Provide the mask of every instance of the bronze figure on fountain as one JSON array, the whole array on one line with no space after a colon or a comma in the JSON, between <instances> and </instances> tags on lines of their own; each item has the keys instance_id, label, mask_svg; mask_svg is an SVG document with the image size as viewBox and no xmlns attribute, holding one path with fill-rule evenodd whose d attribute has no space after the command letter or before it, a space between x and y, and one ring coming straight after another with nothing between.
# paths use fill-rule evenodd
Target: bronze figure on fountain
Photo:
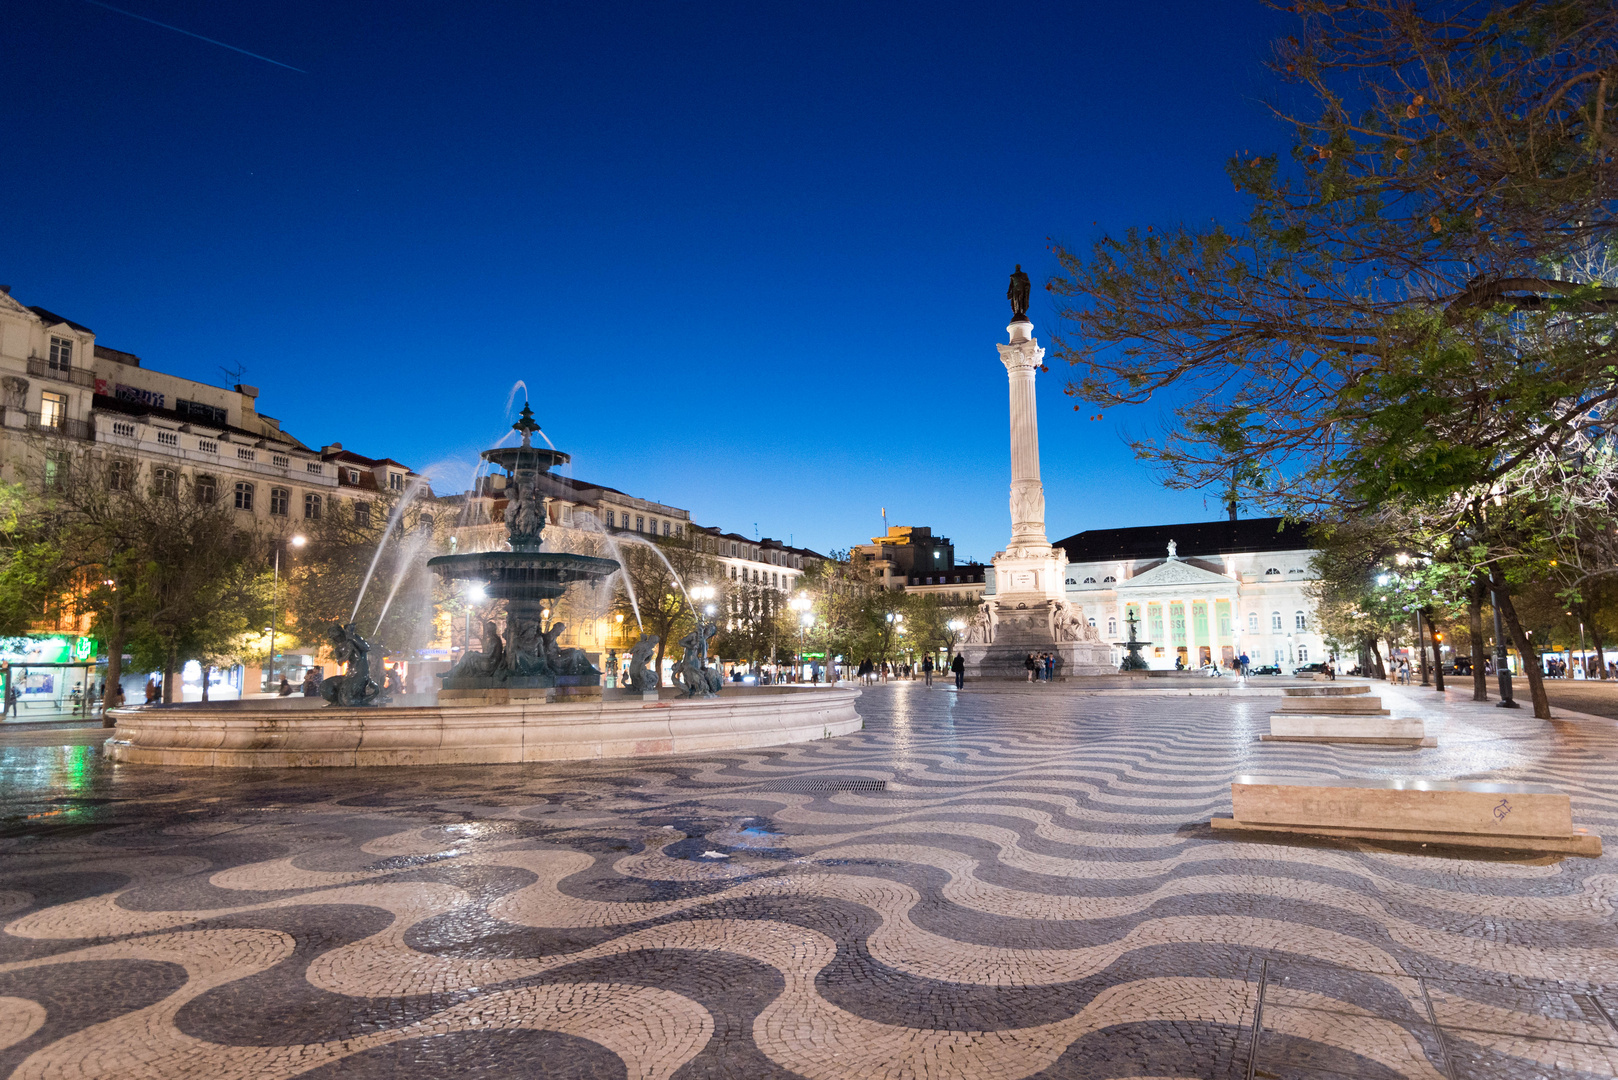
<instances>
[{"instance_id":1,"label":"bronze figure on fountain","mask_svg":"<svg viewBox=\"0 0 1618 1080\"><path fill-rule=\"evenodd\" d=\"M546 624L549 603L562 595L572 583L587 583L591 588L621 568L615 560L541 550L546 517L545 498L539 489L539 477L570 457L554 448L533 446L532 435L541 432L527 403L513 428L522 435L520 445L484 451L481 458L507 472L505 520L509 550L442 555L431 559L427 565L449 581L477 582L488 597L507 601L507 618L503 641L492 623L485 626L485 651L469 655L443 677L443 697L473 696L490 691L552 691L574 697L599 696L600 674L582 650L562 647L557 642L565 627L561 623Z\"/></svg>"}]
</instances>

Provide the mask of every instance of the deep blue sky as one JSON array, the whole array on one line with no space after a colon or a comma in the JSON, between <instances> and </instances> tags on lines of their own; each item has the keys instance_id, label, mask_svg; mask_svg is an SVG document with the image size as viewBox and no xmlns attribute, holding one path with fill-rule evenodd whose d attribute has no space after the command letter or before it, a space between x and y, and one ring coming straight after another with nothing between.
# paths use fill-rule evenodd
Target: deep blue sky
<instances>
[{"instance_id":1,"label":"deep blue sky","mask_svg":"<svg viewBox=\"0 0 1618 1080\"><path fill-rule=\"evenodd\" d=\"M1085 245L1103 229L1243 214L1222 166L1229 153L1283 147L1286 137L1260 104L1273 90L1261 63L1284 20L1245 0L1139 4L308 3L123 0L117 6L306 70L301 74L76 0L0 4L0 98L5 104L0 275L18 297L93 327L104 344L140 354L149 366L220 384L238 363L264 392L259 405L302 439L440 469L439 492L461 488L470 462L501 433L513 381L526 380L539 419L579 476L690 509L699 522L828 550L864 541L882 524L928 524L956 540L958 556L988 559L1009 536L1006 379L993 345L1004 340L1006 276L1018 261L1035 277L1035 333L1048 343L1052 327L1040 285L1056 267L1046 238ZM1059 393L1065 369L1041 377L1041 438L1050 532L1220 517L1217 497L1163 490L1124 447L1123 432L1157 425L1154 410L1090 421Z\"/></svg>"}]
</instances>

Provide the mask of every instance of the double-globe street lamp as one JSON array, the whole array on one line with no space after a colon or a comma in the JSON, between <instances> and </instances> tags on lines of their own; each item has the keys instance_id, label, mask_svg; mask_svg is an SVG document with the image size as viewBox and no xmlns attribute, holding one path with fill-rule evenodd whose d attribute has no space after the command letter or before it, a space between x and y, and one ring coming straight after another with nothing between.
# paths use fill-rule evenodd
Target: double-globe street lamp
<instances>
[{"instance_id":1,"label":"double-globe street lamp","mask_svg":"<svg viewBox=\"0 0 1618 1080\"><path fill-rule=\"evenodd\" d=\"M283 543L299 549L306 544L307 538L300 534L294 534L283 542L274 543L274 559L272 581L272 623L270 629L269 645L270 669L265 684L265 692L275 692L274 682L277 666L276 655L276 640L279 613L278 596L279 564Z\"/></svg>"},{"instance_id":2,"label":"double-globe street lamp","mask_svg":"<svg viewBox=\"0 0 1618 1080\"><path fill-rule=\"evenodd\" d=\"M789 607L797 613L800 636L800 646L797 665L799 681L801 684L804 664L805 636L807 628L813 624L812 602L806 594L801 594L789 602Z\"/></svg>"}]
</instances>

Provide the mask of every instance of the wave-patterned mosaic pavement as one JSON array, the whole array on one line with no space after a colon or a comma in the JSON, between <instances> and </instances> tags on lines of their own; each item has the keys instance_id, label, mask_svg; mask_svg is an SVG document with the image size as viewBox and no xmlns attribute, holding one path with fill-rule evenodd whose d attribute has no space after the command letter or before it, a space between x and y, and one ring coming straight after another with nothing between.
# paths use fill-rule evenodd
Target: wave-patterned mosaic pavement
<instances>
[{"instance_id":1,"label":"wave-patterned mosaic pavement","mask_svg":"<svg viewBox=\"0 0 1618 1080\"><path fill-rule=\"evenodd\" d=\"M1045 686L961 694L908 682L867 692L863 734L776 750L589 766L245 773L111 768L88 746L0 749L6 820L0 851L0 1075L19 1077L815 1077L1608 1077L1618 1074L1618 868L1613 857L1536 862L1214 837L1206 820L1225 811L1233 774L1489 776L1557 783L1572 794L1576 821L1618 840L1618 742L1612 723L1544 724L1522 715L1448 709L1444 747L1419 751L1255 743L1270 703L1261 699L1080 696Z\"/></svg>"}]
</instances>

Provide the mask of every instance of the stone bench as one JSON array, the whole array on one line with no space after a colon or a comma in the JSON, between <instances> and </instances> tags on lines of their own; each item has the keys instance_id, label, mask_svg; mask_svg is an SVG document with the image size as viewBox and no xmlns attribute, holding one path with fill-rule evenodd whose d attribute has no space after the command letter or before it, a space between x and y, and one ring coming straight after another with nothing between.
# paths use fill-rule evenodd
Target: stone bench
<instances>
[{"instance_id":1,"label":"stone bench","mask_svg":"<svg viewBox=\"0 0 1618 1080\"><path fill-rule=\"evenodd\" d=\"M1572 825L1570 796L1542 785L1390 779L1339 780L1241 775L1232 782L1233 817L1211 819L1215 830L1261 831L1571 854L1597 858L1601 853L1601 838Z\"/></svg>"},{"instance_id":2,"label":"stone bench","mask_svg":"<svg viewBox=\"0 0 1618 1080\"><path fill-rule=\"evenodd\" d=\"M1426 734L1424 720L1413 717L1391 717L1384 712L1380 715L1289 713L1271 714L1269 734L1260 736L1261 741L1290 741L1412 746L1437 746L1436 738Z\"/></svg>"},{"instance_id":3,"label":"stone bench","mask_svg":"<svg viewBox=\"0 0 1618 1080\"><path fill-rule=\"evenodd\" d=\"M1276 711L1315 714L1389 715L1383 707L1380 697L1366 695L1352 696L1333 696L1313 697L1283 697Z\"/></svg>"},{"instance_id":4,"label":"stone bench","mask_svg":"<svg viewBox=\"0 0 1618 1080\"><path fill-rule=\"evenodd\" d=\"M1370 689L1369 685L1342 685L1330 684L1326 686L1294 687L1288 687L1284 689L1284 695L1290 697L1297 697L1348 696L1368 694Z\"/></svg>"}]
</instances>

